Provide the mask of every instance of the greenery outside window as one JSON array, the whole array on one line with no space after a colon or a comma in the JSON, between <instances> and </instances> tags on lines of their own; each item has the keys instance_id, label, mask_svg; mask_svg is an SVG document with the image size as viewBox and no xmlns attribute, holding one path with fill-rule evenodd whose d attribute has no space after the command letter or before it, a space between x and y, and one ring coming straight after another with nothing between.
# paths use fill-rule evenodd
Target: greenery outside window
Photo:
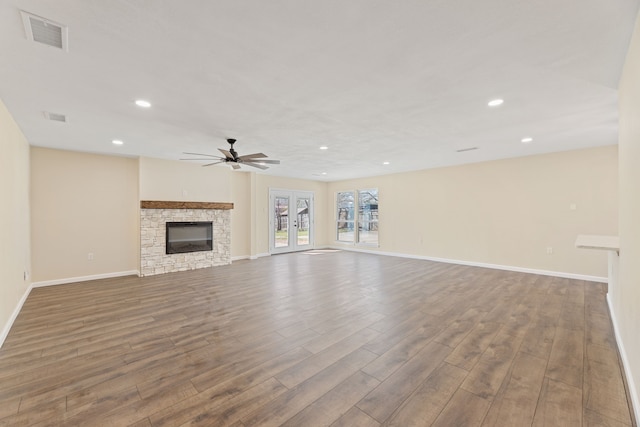
<instances>
[{"instance_id":1,"label":"greenery outside window","mask_svg":"<svg viewBox=\"0 0 640 427\"><path fill-rule=\"evenodd\" d=\"M366 245L378 245L378 189L364 189L354 191L338 192L336 203L337 208L336 219L337 240L340 242L361 244Z\"/></svg>"}]
</instances>

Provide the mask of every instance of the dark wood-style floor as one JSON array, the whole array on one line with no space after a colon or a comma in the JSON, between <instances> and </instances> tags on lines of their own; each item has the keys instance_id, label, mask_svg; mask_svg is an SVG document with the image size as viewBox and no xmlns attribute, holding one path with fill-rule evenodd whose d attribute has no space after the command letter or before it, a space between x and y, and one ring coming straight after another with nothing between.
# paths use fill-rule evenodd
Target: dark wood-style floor
<instances>
[{"instance_id":1,"label":"dark wood-style floor","mask_svg":"<svg viewBox=\"0 0 640 427\"><path fill-rule=\"evenodd\" d=\"M0 352L0 425L231 426L532 426L626 426L632 423L606 303L606 285L596 283L399 258L347 252L317 251L236 262L229 266L144 278L128 277L33 289Z\"/></svg>"}]
</instances>

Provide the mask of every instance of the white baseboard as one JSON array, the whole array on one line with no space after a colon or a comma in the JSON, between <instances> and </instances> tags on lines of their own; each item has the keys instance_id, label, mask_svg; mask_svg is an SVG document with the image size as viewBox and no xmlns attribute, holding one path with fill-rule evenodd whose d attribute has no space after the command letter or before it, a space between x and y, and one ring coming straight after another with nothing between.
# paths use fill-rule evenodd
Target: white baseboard
<instances>
[{"instance_id":1,"label":"white baseboard","mask_svg":"<svg viewBox=\"0 0 640 427\"><path fill-rule=\"evenodd\" d=\"M272 255L269 253L260 253L262 254L250 255L239 256L233 257L231 258L232 262L235 261L247 259L250 260L255 260L262 257L268 257Z\"/></svg>"},{"instance_id":2,"label":"white baseboard","mask_svg":"<svg viewBox=\"0 0 640 427\"><path fill-rule=\"evenodd\" d=\"M248 255L236 256L231 258L232 263L234 261L249 259L247 260L254 260L260 258L260 257L271 256L271 254L269 253L261 253L263 254L259 254L252 256Z\"/></svg>"},{"instance_id":3,"label":"white baseboard","mask_svg":"<svg viewBox=\"0 0 640 427\"><path fill-rule=\"evenodd\" d=\"M3 329L0 335L0 348L3 346L4 342L8 335L13 325L25 302L33 287L32 285L29 285L25 291L23 295L16 306L11 316L8 320Z\"/></svg>"},{"instance_id":4,"label":"white baseboard","mask_svg":"<svg viewBox=\"0 0 640 427\"><path fill-rule=\"evenodd\" d=\"M137 270L133 270L129 271L117 272L74 277L50 280L46 281L33 282L31 285L33 288L65 284L88 281L107 278L111 278L127 276L133 275L140 276L140 272Z\"/></svg>"},{"instance_id":5,"label":"white baseboard","mask_svg":"<svg viewBox=\"0 0 640 427\"><path fill-rule=\"evenodd\" d=\"M470 266L502 270L526 273L565 278L589 281L604 283L608 283L608 277L603 277L561 272L544 270L521 267L492 264L470 261L459 260L417 255L389 252L363 249L355 247L332 245L330 249L336 249L374 254L431 261Z\"/></svg>"},{"instance_id":6,"label":"white baseboard","mask_svg":"<svg viewBox=\"0 0 640 427\"><path fill-rule=\"evenodd\" d=\"M623 372L625 376L630 395L632 407L631 408L635 415L636 422L640 421L640 391L637 387L631 374L631 368L629 358L624 346L624 344L618 325L617 316L615 311L609 294L607 294L607 301L612 322L619 353L623 364Z\"/></svg>"}]
</instances>

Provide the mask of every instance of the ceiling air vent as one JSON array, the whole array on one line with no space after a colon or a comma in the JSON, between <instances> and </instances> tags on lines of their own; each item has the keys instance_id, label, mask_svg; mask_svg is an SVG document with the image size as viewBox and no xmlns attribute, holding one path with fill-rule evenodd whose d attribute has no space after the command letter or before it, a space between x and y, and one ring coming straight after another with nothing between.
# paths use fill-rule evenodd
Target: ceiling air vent
<instances>
[{"instance_id":1,"label":"ceiling air vent","mask_svg":"<svg viewBox=\"0 0 640 427\"><path fill-rule=\"evenodd\" d=\"M456 152L464 152L476 150L479 148L477 147L469 147L471 148L467 148L456 150Z\"/></svg>"},{"instance_id":2,"label":"ceiling air vent","mask_svg":"<svg viewBox=\"0 0 640 427\"><path fill-rule=\"evenodd\" d=\"M66 116L63 114L54 113L48 112L44 112L44 116L49 120L61 122L66 122Z\"/></svg>"},{"instance_id":3,"label":"ceiling air vent","mask_svg":"<svg viewBox=\"0 0 640 427\"><path fill-rule=\"evenodd\" d=\"M21 11L27 39L31 40L53 47L68 51L68 30L66 26L44 18L22 11Z\"/></svg>"}]
</instances>

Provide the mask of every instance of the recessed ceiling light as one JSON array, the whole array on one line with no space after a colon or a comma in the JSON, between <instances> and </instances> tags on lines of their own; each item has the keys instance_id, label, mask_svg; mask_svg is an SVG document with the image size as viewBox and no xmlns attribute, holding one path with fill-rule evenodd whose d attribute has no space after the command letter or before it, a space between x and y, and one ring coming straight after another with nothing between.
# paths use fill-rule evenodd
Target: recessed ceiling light
<instances>
[{"instance_id":1,"label":"recessed ceiling light","mask_svg":"<svg viewBox=\"0 0 640 427\"><path fill-rule=\"evenodd\" d=\"M328 146L320 146L319 149L322 150L327 150L328 148Z\"/></svg>"},{"instance_id":2,"label":"recessed ceiling light","mask_svg":"<svg viewBox=\"0 0 640 427\"><path fill-rule=\"evenodd\" d=\"M147 108L151 107L151 103L148 101L139 99L141 100L135 100L135 104L140 107Z\"/></svg>"},{"instance_id":3,"label":"recessed ceiling light","mask_svg":"<svg viewBox=\"0 0 640 427\"><path fill-rule=\"evenodd\" d=\"M327 172L322 172L322 175L327 175Z\"/></svg>"},{"instance_id":4,"label":"recessed ceiling light","mask_svg":"<svg viewBox=\"0 0 640 427\"><path fill-rule=\"evenodd\" d=\"M123 141L121 140L112 140L112 143L115 145L123 145Z\"/></svg>"},{"instance_id":5,"label":"recessed ceiling light","mask_svg":"<svg viewBox=\"0 0 640 427\"><path fill-rule=\"evenodd\" d=\"M503 104L504 102L504 100L502 99L495 99L488 102L488 106L493 107L495 107Z\"/></svg>"},{"instance_id":6,"label":"recessed ceiling light","mask_svg":"<svg viewBox=\"0 0 640 427\"><path fill-rule=\"evenodd\" d=\"M522 143L529 143L533 141L533 138L529 137L526 137L521 140Z\"/></svg>"},{"instance_id":7,"label":"recessed ceiling light","mask_svg":"<svg viewBox=\"0 0 640 427\"><path fill-rule=\"evenodd\" d=\"M391 163L387 161L386 161L382 163L384 164L382 165L388 165Z\"/></svg>"}]
</instances>

